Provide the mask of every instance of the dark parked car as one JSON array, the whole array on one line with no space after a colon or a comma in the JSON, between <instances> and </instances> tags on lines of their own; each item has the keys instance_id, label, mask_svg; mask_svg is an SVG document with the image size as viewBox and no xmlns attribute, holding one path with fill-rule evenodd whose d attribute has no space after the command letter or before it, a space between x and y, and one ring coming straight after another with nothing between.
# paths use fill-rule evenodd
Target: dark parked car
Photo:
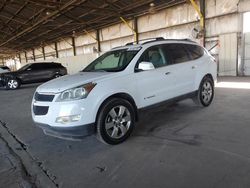
<instances>
[{"instance_id":1,"label":"dark parked car","mask_svg":"<svg viewBox=\"0 0 250 188\"><path fill-rule=\"evenodd\" d=\"M9 72L0 74L0 85L6 88L7 89L15 89L19 88L21 84L27 84L31 83L44 82L67 74L67 69L59 63L55 63L51 62L53 63L33 63L27 64L18 70L13 72Z\"/></svg>"}]
</instances>

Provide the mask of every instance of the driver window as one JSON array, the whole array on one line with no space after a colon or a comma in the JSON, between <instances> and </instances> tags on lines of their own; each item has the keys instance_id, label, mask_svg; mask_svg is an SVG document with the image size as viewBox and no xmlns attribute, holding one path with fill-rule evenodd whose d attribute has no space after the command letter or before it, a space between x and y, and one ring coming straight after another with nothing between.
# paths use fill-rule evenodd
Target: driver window
<instances>
[{"instance_id":1,"label":"driver window","mask_svg":"<svg viewBox=\"0 0 250 188\"><path fill-rule=\"evenodd\" d=\"M152 47L154 48L150 48L145 51L142 55L139 60L139 62L144 62L142 61L151 62L154 66L155 68L159 68L165 66L166 66L166 62L162 51L161 48L157 47Z\"/></svg>"},{"instance_id":2,"label":"driver window","mask_svg":"<svg viewBox=\"0 0 250 188\"><path fill-rule=\"evenodd\" d=\"M33 70L31 71L36 70L37 70L37 64L33 64L26 69L27 70Z\"/></svg>"},{"instance_id":3,"label":"driver window","mask_svg":"<svg viewBox=\"0 0 250 188\"><path fill-rule=\"evenodd\" d=\"M33 65L31 65L29 66L24 70L28 71L33 70Z\"/></svg>"}]
</instances>

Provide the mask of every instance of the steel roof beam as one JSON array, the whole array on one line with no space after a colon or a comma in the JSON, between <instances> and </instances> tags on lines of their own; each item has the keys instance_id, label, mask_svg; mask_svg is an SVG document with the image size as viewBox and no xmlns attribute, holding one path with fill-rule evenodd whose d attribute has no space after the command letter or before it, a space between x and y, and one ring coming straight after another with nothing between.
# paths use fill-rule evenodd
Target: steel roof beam
<instances>
[{"instance_id":1,"label":"steel roof beam","mask_svg":"<svg viewBox=\"0 0 250 188\"><path fill-rule=\"evenodd\" d=\"M154 1L152 0L139 0L141 1L137 1L136 4L128 5L128 6L123 8L123 11L126 11L132 8L136 7L141 6L148 3ZM104 17L102 16L88 22L85 23L88 25L92 24L90 23L95 23L99 21L101 21L105 19L109 18L113 16L117 16L117 18L120 14L119 15L116 11L115 13L109 14L108 13L106 17ZM33 38L32 39L32 40L45 34L47 34L58 29L62 27L67 23L69 22L66 22L66 23L52 30L44 32L37 36ZM69 29L71 30L66 33L73 32L75 30L77 30L83 26L80 26L80 27L72 29ZM78 17L78 20L81 16L82 17L88 13L86 13ZM85 28L88 29L95 29L93 28ZM70 24L73 20L70 20L72 21L69 21Z\"/></svg>"},{"instance_id":2,"label":"steel roof beam","mask_svg":"<svg viewBox=\"0 0 250 188\"><path fill-rule=\"evenodd\" d=\"M67 3L63 6L59 8L59 9L53 12L47 16L41 19L32 26L27 28L22 31L18 33L14 36L10 38L4 42L1 43L0 46L1 47L10 42L13 41L13 40L18 38L24 34L28 32L30 32L34 30L35 28L41 24L42 24L48 20L48 19L53 17L57 15L62 11L66 9L72 4L77 2L79 0L71 0L71 1Z\"/></svg>"},{"instance_id":3,"label":"steel roof beam","mask_svg":"<svg viewBox=\"0 0 250 188\"><path fill-rule=\"evenodd\" d=\"M33 38L32 39L32 40L44 35L49 33L57 29L59 29L69 23L71 23L75 20L70 19L72 20L68 20L70 21L63 23L65 24L60 25L54 29L49 31L44 32L38 35ZM91 12L87 12L89 13L85 13L79 16L78 19L79 19L84 16L85 16ZM72 32L74 30L73 28ZM114 0L117 1L119 0Z\"/></svg>"}]
</instances>

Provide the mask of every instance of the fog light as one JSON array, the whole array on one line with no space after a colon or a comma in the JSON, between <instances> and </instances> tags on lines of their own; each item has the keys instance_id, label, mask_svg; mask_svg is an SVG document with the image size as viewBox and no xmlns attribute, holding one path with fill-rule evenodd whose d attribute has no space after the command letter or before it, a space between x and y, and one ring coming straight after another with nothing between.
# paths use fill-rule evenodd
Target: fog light
<instances>
[{"instance_id":1,"label":"fog light","mask_svg":"<svg viewBox=\"0 0 250 188\"><path fill-rule=\"evenodd\" d=\"M75 122L79 121L81 117L80 115L74 115L70 116L63 116L56 118L56 123L67 124L65 123Z\"/></svg>"}]
</instances>

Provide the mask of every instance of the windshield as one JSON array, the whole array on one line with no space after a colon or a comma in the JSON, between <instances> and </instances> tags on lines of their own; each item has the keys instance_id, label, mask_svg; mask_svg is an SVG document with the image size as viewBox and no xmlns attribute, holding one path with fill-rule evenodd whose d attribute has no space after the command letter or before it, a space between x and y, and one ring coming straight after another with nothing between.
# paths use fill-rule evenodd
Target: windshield
<instances>
[{"instance_id":1,"label":"windshield","mask_svg":"<svg viewBox=\"0 0 250 188\"><path fill-rule=\"evenodd\" d=\"M104 54L95 60L85 68L82 72L94 72L98 71L103 72L101 71L110 72L118 72L124 70L128 65L141 48L129 48L125 49L112 51L110 51Z\"/></svg>"},{"instance_id":2,"label":"windshield","mask_svg":"<svg viewBox=\"0 0 250 188\"><path fill-rule=\"evenodd\" d=\"M31 64L27 64L25 65L18 70L21 71L22 71L27 69Z\"/></svg>"}]
</instances>

